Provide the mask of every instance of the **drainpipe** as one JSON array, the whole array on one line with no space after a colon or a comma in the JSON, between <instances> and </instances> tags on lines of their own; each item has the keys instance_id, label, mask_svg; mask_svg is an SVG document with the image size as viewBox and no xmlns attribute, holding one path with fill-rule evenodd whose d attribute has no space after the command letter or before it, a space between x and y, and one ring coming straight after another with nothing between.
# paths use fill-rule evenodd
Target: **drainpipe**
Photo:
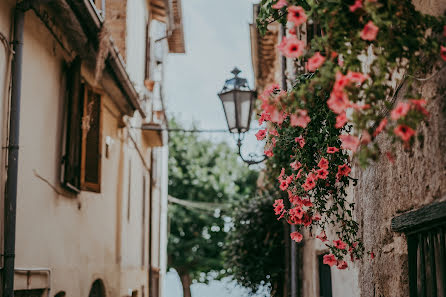
<instances>
[{"instance_id":1,"label":"drainpipe","mask_svg":"<svg viewBox=\"0 0 446 297\"><path fill-rule=\"evenodd\" d=\"M297 243L290 239L289 234L285 234L289 242L290 250L289 248L290 255L289 260L290 258L290 275L289 279L290 283L290 297L298 297L298 288L297 257ZM286 74L287 64L286 57L282 56L281 66L282 74L282 89L287 91L287 87ZM281 27L281 34L283 37L286 36L286 28L283 24ZM290 233L298 231L296 225L292 225L288 230L290 230Z\"/></svg>"},{"instance_id":2,"label":"drainpipe","mask_svg":"<svg viewBox=\"0 0 446 297\"><path fill-rule=\"evenodd\" d=\"M17 193L18 160L19 154L19 139L20 117L21 84L22 72L23 48L23 37L25 13L30 7L28 0L20 3L16 6L14 18L14 39L13 44L14 56L12 64L12 84L10 110L9 141L8 148L8 161L6 189L4 204L4 253L3 282L2 291L4 297L13 297L14 283L15 238L16 236L16 215Z\"/></svg>"}]
</instances>

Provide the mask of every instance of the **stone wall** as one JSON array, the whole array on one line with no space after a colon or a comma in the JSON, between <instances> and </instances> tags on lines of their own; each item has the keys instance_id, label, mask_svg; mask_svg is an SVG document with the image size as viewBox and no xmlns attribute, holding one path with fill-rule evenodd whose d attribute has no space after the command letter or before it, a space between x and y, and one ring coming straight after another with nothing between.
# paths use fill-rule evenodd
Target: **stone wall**
<instances>
[{"instance_id":1,"label":"stone wall","mask_svg":"<svg viewBox=\"0 0 446 297\"><path fill-rule=\"evenodd\" d=\"M359 283L362 297L409 297L408 270L408 258L406 238L404 234L396 233L390 230L391 219L404 212L414 210L431 203L446 200L446 69L444 69L429 81L420 82L418 89L423 98L429 99L428 108L430 115L428 123L419 128L418 133L424 134L424 139L417 141L413 149L405 152L402 147L398 149L396 158L394 163L389 162L386 157L382 157L379 161L364 170L355 169L355 174L359 179L358 185L354 190L354 196L357 207L357 218L361 228L361 233L366 249L374 251L376 258L372 261L367 255L360 264ZM446 8L446 1L442 0L435 1L416 1L415 6L425 12L433 12L442 13ZM383 151L389 150L390 142L383 137L380 141ZM405 90L403 86L398 99L403 99Z\"/></svg>"}]
</instances>

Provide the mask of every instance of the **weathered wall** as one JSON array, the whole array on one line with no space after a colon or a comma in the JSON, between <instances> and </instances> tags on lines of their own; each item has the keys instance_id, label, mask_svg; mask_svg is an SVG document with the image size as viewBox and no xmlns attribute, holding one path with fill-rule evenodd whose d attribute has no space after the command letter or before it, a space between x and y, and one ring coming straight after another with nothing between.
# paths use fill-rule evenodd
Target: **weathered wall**
<instances>
[{"instance_id":1,"label":"weathered wall","mask_svg":"<svg viewBox=\"0 0 446 297\"><path fill-rule=\"evenodd\" d=\"M421 84L419 90L424 98L429 99L428 109L430 113L429 125L423 125L417 132L424 134L424 141L417 141L412 151L398 150L394 165L384 157L363 171L355 170L359 181L358 185L354 190L354 195L357 205L357 214L361 227L361 234L367 250L375 251L376 257L372 262L368 256L361 261L359 283L361 290L361 297L409 297L408 276L408 261L406 237L402 234L396 233L390 230L391 219L403 212L416 209L436 201L444 200L446 192L446 94L444 90L446 83L446 69L440 73L430 80ZM435 1L416 1L417 8L421 9L426 12L440 13L446 9L446 1L442 0ZM384 152L389 148L389 142L385 139L379 139ZM399 99L403 98L404 92L403 88Z\"/></svg>"},{"instance_id":2,"label":"weathered wall","mask_svg":"<svg viewBox=\"0 0 446 297\"><path fill-rule=\"evenodd\" d=\"M65 74L66 54L40 20L31 12L27 12L25 20L24 48L18 189L16 256L16 267L25 268L39 267L52 269L51 287L53 295L59 291L65 291L68 296L87 296L94 280L99 278L104 281L107 297L129 296L136 289L139 296L148 296L149 194L149 176L132 141L128 137L127 129L120 128L119 110L105 93L102 97L102 180L101 193L83 192L74 197L60 187L60 173L65 100ZM8 131L3 110L7 110L9 98L8 86L9 78L7 55L0 49L0 119L2 130ZM11 26L13 8L16 0L0 1L0 32L8 37ZM46 275L32 275L29 283L25 275L16 275L15 289L38 288L46 285ZM95 85L92 76L93 70L83 66L82 75L90 85ZM3 237L3 190L1 190L0 201L1 237ZM163 256L163 251L159 252L160 240L152 242L156 255ZM141 130L134 129L134 136L141 149ZM105 152L106 137L112 141L107 159ZM144 120L136 113L133 126L139 126ZM150 165L150 149L145 148L142 153ZM4 172L6 165L2 155L0 171ZM139 65L143 65L145 56L138 54ZM6 133L1 133L2 144L6 143ZM161 170L155 173L164 179L164 174ZM164 196L158 195L155 199L166 201ZM3 175L0 174L1 183L3 188ZM160 156L160 162L168 162ZM145 208L142 199L146 199ZM160 187L167 186L163 182ZM145 196L143 188L145 183Z\"/></svg>"}]
</instances>

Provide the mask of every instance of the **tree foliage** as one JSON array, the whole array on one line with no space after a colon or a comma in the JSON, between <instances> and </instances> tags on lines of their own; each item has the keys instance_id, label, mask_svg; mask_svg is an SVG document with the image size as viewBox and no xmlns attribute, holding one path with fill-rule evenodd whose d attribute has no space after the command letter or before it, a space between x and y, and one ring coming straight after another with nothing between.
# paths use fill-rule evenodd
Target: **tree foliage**
<instances>
[{"instance_id":1,"label":"tree foliage","mask_svg":"<svg viewBox=\"0 0 446 297\"><path fill-rule=\"evenodd\" d=\"M223 264L222 249L229 226L229 206L232 202L249 196L255 189L257 176L257 172L250 169L239 161L235 152L225 143L216 144L202 138L193 133L180 132L182 133L171 133L169 145L169 195L183 200L197 202L208 206L206 210L174 204L169 204L170 232L168 246L169 266L177 271L181 276L186 275L193 281L206 282L210 272L221 272L224 268ZM172 122L171 127L178 127L178 123Z\"/></svg>"}]
</instances>

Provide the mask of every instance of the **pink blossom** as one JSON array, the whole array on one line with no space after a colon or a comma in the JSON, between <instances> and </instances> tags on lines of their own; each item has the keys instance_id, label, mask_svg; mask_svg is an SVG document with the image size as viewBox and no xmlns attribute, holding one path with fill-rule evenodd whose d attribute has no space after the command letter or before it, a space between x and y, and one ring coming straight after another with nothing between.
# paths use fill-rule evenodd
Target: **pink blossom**
<instances>
[{"instance_id":1,"label":"pink blossom","mask_svg":"<svg viewBox=\"0 0 446 297\"><path fill-rule=\"evenodd\" d=\"M292 240L294 240L296 242L301 242L303 238L303 235L296 231L296 232L291 233L290 235Z\"/></svg>"},{"instance_id":2,"label":"pink blossom","mask_svg":"<svg viewBox=\"0 0 446 297\"><path fill-rule=\"evenodd\" d=\"M333 254L328 254L323 256L323 264L326 264L330 266L330 267L336 264L337 264L337 260Z\"/></svg>"},{"instance_id":3,"label":"pink blossom","mask_svg":"<svg viewBox=\"0 0 446 297\"><path fill-rule=\"evenodd\" d=\"M259 139L259 141L264 139L266 137L267 133L266 134L266 129L262 129L264 130L259 130L255 135L257 139L258 141Z\"/></svg>"},{"instance_id":4,"label":"pink blossom","mask_svg":"<svg viewBox=\"0 0 446 297\"><path fill-rule=\"evenodd\" d=\"M337 239L339 240L335 240L333 241L335 248L337 248L342 250L346 249L347 245L348 244L344 243L341 239Z\"/></svg>"},{"instance_id":5,"label":"pink blossom","mask_svg":"<svg viewBox=\"0 0 446 297\"><path fill-rule=\"evenodd\" d=\"M349 71L346 76L346 77L349 81L354 82L360 84L362 84L367 78L367 76L359 72L355 72Z\"/></svg>"},{"instance_id":6,"label":"pink blossom","mask_svg":"<svg viewBox=\"0 0 446 297\"><path fill-rule=\"evenodd\" d=\"M294 36L284 37L281 43L278 47L278 48L282 53L285 56L289 58L299 58L303 53L305 46L305 45L304 41L299 40L296 36L292 35Z\"/></svg>"},{"instance_id":7,"label":"pink blossom","mask_svg":"<svg viewBox=\"0 0 446 297\"><path fill-rule=\"evenodd\" d=\"M323 168L320 169L316 171L317 173L317 178L320 179L325 179L327 178L329 173L327 169Z\"/></svg>"},{"instance_id":8,"label":"pink blossom","mask_svg":"<svg viewBox=\"0 0 446 297\"><path fill-rule=\"evenodd\" d=\"M408 103L404 102L399 102L397 106L393 109L391 113L391 117L393 120L397 120L402 117L403 117L407 114L410 109L410 105Z\"/></svg>"},{"instance_id":9,"label":"pink blossom","mask_svg":"<svg viewBox=\"0 0 446 297\"><path fill-rule=\"evenodd\" d=\"M347 113L343 112L336 117L336 121L335 128L339 128L337 129L344 127L344 126L348 121L347 116L346 118L346 114Z\"/></svg>"},{"instance_id":10,"label":"pink blossom","mask_svg":"<svg viewBox=\"0 0 446 297\"><path fill-rule=\"evenodd\" d=\"M282 124L285 118L284 112L278 111L276 108L271 114L271 120L273 123Z\"/></svg>"},{"instance_id":11,"label":"pink blossom","mask_svg":"<svg viewBox=\"0 0 446 297\"><path fill-rule=\"evenodd\" d=\"M290 117L290 125L294 127L297 126L304 128L306 128L306 127L311 120L309 116L308 115L307 111L302 109L298 109L296 112L298 114L292 114Z\"/></svg>"},{"instance_id":12,"label":"pink blossom","mask_svg":"<svg viewBox=\"0 0 446 297\"><path fill-rule=\"evenodd\" d=\"M264 153L267 157L272 157L273 156L273 152L271 147L270 149L265 150Z\"/></svg>"},{"instance_id":13,"label":"pink blossom","mask_svg":"<svg viewBox=\"0 0 446 297\"><path fill-rule=\"evenodd\" d=\"M275 215L278 215L282 213L284 209L284 206L283 199L279 199L275 200L275 201L273 205L275 213Z\"/></svg>"},{"instance_id":14,"label":"pink blossom","mask_svg":"<svg viewBox=\"0 0 446 297\"><path fill-rule=\"evenodd\" d=\"M442 59L446 61L446 47L444 46L440 46L440 55Z\"/></svg>"},{"instance_id":15,"label":"pink blossom","mask_svg":"<svg viewBox=\"0 0 446 297\"><path fill-rule=\"evenodd\" d=\"M323 157L322 157L319 163L318 162L318 167L322 169L328 169L329 163L327 159Z\"/></svg>"},{"instance_id":16,"label":"pink blossom","mask_svg":"<svg viewBox=\"0 0 446 297\"><path fill-rule=\"evenodd\" d=\"M307 66L308 71L313 72L314 72L324 63L325 59L319 52L316 52L313 57L309 58Z\"/></svg>"},{"instance_id":17,"label":"pink blossom","mask_svg":"<svg viewBox=\"0 0 446 297\"><path fill-rule=\"evenodd\" d=\"M297 171L298 170L299 170L302 165L301 163L296 160L297 161L292 162L290 165L292 169Z\"/></svg>"},{"instance_id":18,"label":"pink blossom","mask_svg":"<svg viewBox=\"0 0 446 297\"><path fill-rule=\"evenodd\" d=\"M344 135L340 135L339 137L342 142L342 143L341 147L344 149L350 150L354 152L356 152L357 149L360 143L359 139L356 136L343 134Z\"/></svg>"},{"instance_id":19,"label":"pink blossom","mask_svg":"<svg viewBox=\"0 0 446 297\"><path fill-rule=\"evenodd\" d=\"M313 173L309 173L305 182L302 186L303 187L305 191L309 191L315 187L316 185L316 178L317 178L315 174Z\"/></svg>"},{"instance_id":20,"label":"pink blossom","mask_svg":"<svg viewBox=\"0 0 446 297\"><path fill-rule=\"evenodd\" d=\"M300 206L296 206L298 207L291 208L289 212L291 216L296 217L294 218L301 219L303 217L304 213L304 212Z\"/></svg>"},{"instance_id":21,"label":"pink blossom","mask_svg":"<svg viewBox=\"0 0 446 297\"><path fill-rule=\"evenodd\" d=\"M295 142L298 143L301 148L303 148L305 144L305 139L301 136L295 138Z\"/></svg>"},{"instance_id":22,"label":"pink blossom","mask_svg":"<svg viewBox=\"0 0 446 297\"><path fill-rule=\"evenodd\" d=\"M270 121L271 119L270 113L269 115L268 113L264 111L264 113L263 111L259 119L259 125L262 125L264 121Z\"/></svg>"},{"instance_id":23,"label":"pink blossom","mask_svg":"<svg viewBox=\"0 0 446 297\"><path fill-rule=\"evenodd\" d=\"M338 261L337 266L338 269L342 270L347 268L348 266L347 262L343 260L342 261Z\"/></svg>"},{"instance_id":24,"label":"pink blossom","mask_svg":"<svg viewBox=\"0 0 446 297\"><path fill-rule=\"evenodd\" d=\"M336 178L339 179L343 176L348 176L351 171L351 169L347 164L343 164L338 166L338 173L336 174Z\"/></svg>"},{"instance_id":25,"label":"pink blossom","mask_svg":"<svg viewBox=\"0 0 446 297\"><path fill-rule=\"evenodd\" d=\"M411 99L410 102L412 106L412 108L426 116L430 115L429 114L429 113L425 108L426 104L426 100L424 99Z\"/></svg>"},{"instance_id":26,"label":"pink blossom","mask_svg":"<svg viewBox=\"0 0 446 297\"><path fill-rule=\"evenodd\" d=\"M349 5L349 10L352 12L357 11L355 10L363 7L362 2L361 0L356 0L354 4L350 6Z\"/></svg>"},{"instance_id":27,"label":"pink blossom","mask_svg":"<svg viewBox=\"0 0 446 297\"><path fill-rule=\"evenodd\" d=\"M360 37L364 40L372 41L375 40L378 33L379 29L372 21L369 21L365 26L361 32Z\"/></svg>"},{"instance_id":28,"label":"pink blossom","mask_svg":"<svg viewBox=\"0 0 446 297\"><path fill-rule=\"evenodd\" d=\"M305 10L300 6L290 6L288 9L288 18L287 16L288 21L294 23L295 26L298 26L306 22L307 20L307 15L305 14Z\"/></svg>"},{"instance_id":29,"label":"pink blossom","mask_svg":"<svg viewBox=\"0 0 446 297\"><path fill-rule=\"evenodd\" d=\"M324 242L327 241L327 237L325 231L323 231L323 232L316 236L316 238L320 239L323 243Z\"/></svg>"},{"instance_id":30,"label":"pink blossom","mask_svg":"<svg viewBox=\"0 0 446 297\"><path fill-rule=\"evenodd\" d=\"M373 135L375 137L383 131L386 126L388 121L387 122L387 118L383 118L380 122L380 123L374 132Z\"/></svg>"},{"instance_id":31,"label":"pink blossom","mask_svg":"<svg viewBox=\"0 0 446 297\"><path fill-rule=\"evenodd\" d=\"M322 219L321 218L320 214L317 213L313 215L313 219L314 221L318 221Z\"/></svg>"},{"instance_id":32,"label":"pink blossom","mask_svg":"<svg viewBox=\"0 0 446 297\"><path fill-rule=\"evenodd\" d=\"M327 149L327 153L332 154L333 154L339 151L339 149L335 147L328 147Z\"/></svg>"},{"instance_id":33,"label":"pink blossom","mask_svg":"<svg viewBox=\"0 0 446 297\"><path fill-rule=\"evenodd\" d=\"M272 8L276 9L280 9L288 5L287 1L285 0L278 0L276 4L272 5Z\"/></svg>"},{"instance_id":34,"label":"pink blossom","mask_svg":"<svg viewBox=\"0 0 446 297\"><path fill-rule=\"evenodd\" d=\"M363 130L362 133L360 142L362 142L360 143L366 145L371 142L371 136L367 130Z\"/></svg>"},{"instance_id":35,"label":"pink blossom","mask_svg":"<svg viewBox=\"0 0 446 297\"><path fill-rule=\"evenodd\" d=\"M334 113L339 114L345 111L345 109L349 107L350 103L350 102L346 93L342 90L338 91L333 91L330 96L329 100L327 102L328 107L334 112Z\"/></svg>"},{"instance_id":36,"label":"pink blossom","mask_svg":"<svg viewBox=\"0 0 446 297\"><path fill-rule=\"evenodd\" d=\"M406 125L398 125L394 130L395 135L399 136L403 141L407 142L415 133L415 132L413 129Z\"/></svg>"}]
</instances>

